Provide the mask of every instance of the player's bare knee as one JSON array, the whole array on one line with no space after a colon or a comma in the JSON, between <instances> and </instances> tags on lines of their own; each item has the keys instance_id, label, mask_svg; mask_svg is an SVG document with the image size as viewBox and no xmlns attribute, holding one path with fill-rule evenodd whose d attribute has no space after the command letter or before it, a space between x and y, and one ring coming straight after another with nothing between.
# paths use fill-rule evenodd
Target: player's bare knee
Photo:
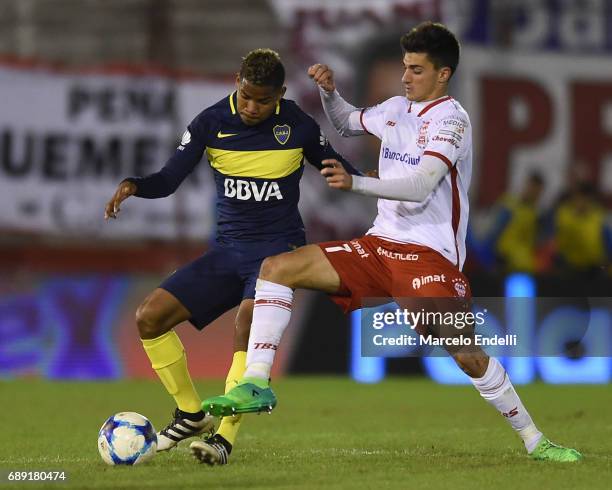
<instances>
[{"instance_id":1,"label":"player's bare knee","mask_svg":"<svg viewBox=\"0 0 612 490\"><path fill-rule=\"evenodd\" d=\"M150 339L158 337L164 333L163 328L161 328L158 316L146 300L138 308L136 312L136 322L141 339Z\"/></svg>"},{"instance_id":2,"label":"player's bare knee","mask_svg":"<svg viewBox=\"0 0 612 490\"><path fill-rule=\"evenodd\" d=\"M260 269L259 278L269 281L290 286L289 284L286 284L287 267L286 260L286 254L282 254L276 256L268 257L263 261Z\"/></svg>"}]
</instances>

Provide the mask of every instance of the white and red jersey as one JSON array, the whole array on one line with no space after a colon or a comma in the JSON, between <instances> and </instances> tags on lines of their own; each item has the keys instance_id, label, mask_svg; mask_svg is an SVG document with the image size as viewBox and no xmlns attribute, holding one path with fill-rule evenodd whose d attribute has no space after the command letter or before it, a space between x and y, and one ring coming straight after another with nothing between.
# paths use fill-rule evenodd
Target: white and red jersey
<instances>
[{"instance_id":1,"label":"white and red jersey","mask_svg":"<svg viewBox=\"0 0 612 490\"><path fill-rule=\"evenodd\" d=\"M396 179L409 177L411 169L418 166L423 156L428 155L438 158L448 166L449 171L426 199L421 203L383 199L378 199L378 213L372 228L367 233L393 242L423 245L435 250L461 269L465 260L465 241L469 211L468 192L472 170L472 143L471 126L468 115L458 102L449 96L426 102L412 102L399 95L361 112L360 120L364 129L381 140L379 163L379 179Z\"/></svg>"}]
</instances>

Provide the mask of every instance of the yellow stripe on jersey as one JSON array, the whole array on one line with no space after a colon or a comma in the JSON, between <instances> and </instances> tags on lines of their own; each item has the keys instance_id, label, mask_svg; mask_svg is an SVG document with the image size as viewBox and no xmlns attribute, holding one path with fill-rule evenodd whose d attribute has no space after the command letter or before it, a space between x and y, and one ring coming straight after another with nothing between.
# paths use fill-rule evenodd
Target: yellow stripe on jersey
<instances>
[{"instance_id":1,"label":"yellow stripe on jersey","mask_svg":"<svg viewBox=\"0 0 612 490\"><path fill-rule=\"evenodd\" d=\"M303 148L276 150L242 151L212 148L208 147L206 151L208 160L213 168L225 175L273 179L283 178L293 173L300 167L303 157Z\"/></svg>"}]
</instances>

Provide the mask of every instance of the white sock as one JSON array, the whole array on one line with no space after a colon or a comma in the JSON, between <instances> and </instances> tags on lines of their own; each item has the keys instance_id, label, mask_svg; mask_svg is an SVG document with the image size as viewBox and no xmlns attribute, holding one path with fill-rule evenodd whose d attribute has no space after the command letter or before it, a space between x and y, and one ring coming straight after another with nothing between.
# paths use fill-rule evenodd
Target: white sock
<instances>
[{"instance_id":1,"label":"white sock","mask_svg":"<svg viewBox=\"0 0 612 490\"><path fill-rule=\"evenodd\" d=\"M288 287L258 278L256 286L255 300L252 324L250 332L248 349L244 377L253 377L268 380L276 351L284 331L290 320L293 295L293 290Z\"/></svg>"},{"instance_id":2,"label":"white sock","mask_svg":"<svg viewBox=\"0 0 612 490\"><path fill-rule=\"evenodd\" d=\"M483 378L470 378L472 382L483 398L491 404L503 415L522 438L528 453L533 451L542 435L535 425L516 392L505 370L496 358L490 357L488 366Z\"/></svg>"}]
</instances>

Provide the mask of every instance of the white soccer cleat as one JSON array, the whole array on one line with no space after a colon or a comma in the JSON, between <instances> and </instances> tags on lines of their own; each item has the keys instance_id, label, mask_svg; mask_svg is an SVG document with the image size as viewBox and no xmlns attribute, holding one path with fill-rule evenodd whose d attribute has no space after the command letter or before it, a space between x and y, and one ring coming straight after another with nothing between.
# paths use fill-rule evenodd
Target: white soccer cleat
<instances>
[{"instance_id":1,"label":"white soccer cleat","mask_svg":"<svg viewBox=\"0 0 612 490\"><path fill-rule=\"evenodd\" d=\"M215 418L206 414L202 411L195 413L190 413L184 412L177 408L173 415L173 419L164 429L157 433L157 452L165 451L174 447L180 442L185 439L199 435L205 432L212 432L214 429Z\"/></svg>"},{"instance_id":2,"label":"white soccer cleat","mask_svg":"<svg viewBox=\"0 0 612 490\"><path fill-rule=\"evenodd\" d=\"M207 464L211 466L218 465L224 465L228 463L229 454L231 453L232 445L219 435L215 435L206 439L194 441L190 444L190 449L192 454L199 462Z\"/></svg>"}]
</instances>

